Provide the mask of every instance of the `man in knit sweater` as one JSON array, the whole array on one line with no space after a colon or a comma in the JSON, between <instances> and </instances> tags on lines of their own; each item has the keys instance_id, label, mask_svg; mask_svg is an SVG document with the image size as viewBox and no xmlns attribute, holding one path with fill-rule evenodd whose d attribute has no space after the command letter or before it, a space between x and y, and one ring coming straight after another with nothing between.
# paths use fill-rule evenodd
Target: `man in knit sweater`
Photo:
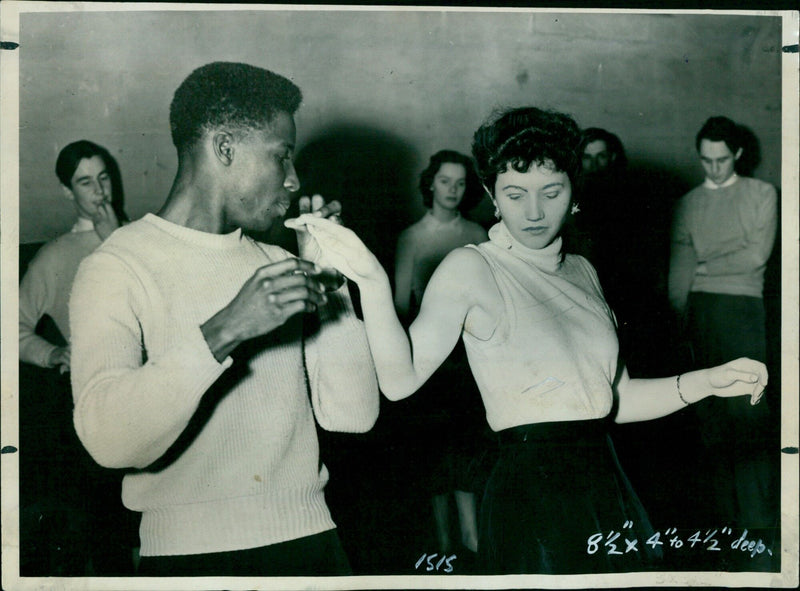
<instances>
[{"instance_id":1,"label":"man in knit sweater","mask_svg":"<svg viewBox=\"0 0 800 591\"><path fill-rule=\"evenodd\" d=\"M94 573L104 575L133 573L132 549L135 527L133 514L123 508L117 491L122 475L97 467L80 447L71 422L72 401L67 378L55 377L37 369L23 368L23 375L31 375L32 388L23 392L21 419L35 434L27 448L28 458L37 463L27 465L42 474L25 482L24 502L36 508L31 537L52 538L53 558L38 560L37 568L64 569L71 574ZM70 371L70 330L68 318L68 300L80 262L92 252L127 219L122 207L123 194L118 165L106 148L88 140L79 140L66 145L59 153L54 167L64 195L73 203L77 219L71 230L42 246L28 266L19 286L19 359L38 368L54 368L62 375ZM37 332L37 325L46 314L58 330ZM44 415L33 405L46 392ZM49 446L58 441L59 449L54 453ZM53 391L47 392L46 384L53 384ZM38 530L48 524L54 529ZM67 515L64 521L54 516Z\"/></svg>"},{"instance_id":2,"label":"man in knit sweater","mask_svg":"<svg viewBox=\"0 0 800 591\"><path fill-rule=\"evenodd\" d=\"M377 384L362 323L355 317L346 287L324 289L318 251L309 235L297 233L302 260L276 246L255 241L247 234L264 231L282 218L300 184L292 161L295 138L294 114L302 98L299 88L282 76L246 64L214 63L195 69L177 89L170 108L171 132L178 154L178 173L163 208L119 230L81 265L70 304L73 344L74 421L80 439L99 464L136 469L124 477L122 494L124 505L141 513L141 575L348 575L349 568L323 495L329 472L320 461L314 418L325 430L367 432L377 419L379 403ZM300 209L328 217L337 216L340 205L301 197Z\"/></svg>"},{"instance_id":3,"label":"man in knit sweater","mask_svg":"<svg viewBox=\"0 0 800 591\"><path fill-rule=\"evenodd\" d=\"M65 195L75 206L77 220L70 232L50 241L39 250L21 281L19 291L19 357L21 361L45 368L58 367L62 374L70 369L70 346L51 343L36 333L37 324L46 313L51 317L65 341L69 343L70 336L67 309L70 291L79 263L116 229L120 223L112 205L111 156L105 148L87 140L79 140L64 147L57 157L55 169Z\"/></svg>"},{"instance_id":4,"label":"man in knit sweater","mask_svg":"<svg viewBox=\"0 0 800 591\"><path fill-rule=\"evenodd\" d=\"M696 136L696 145L706 176L705 182L684 196L678 204L673 222L669 284L670 301L679 313L685 315L696 366L706 367L731 358L747 357L766 362L765 310L762 302L765 268L774 245L777 227L777 195L774 186L757 179L737 176L735 166L743 152L739 129L733 121L724 117L711 117ZM769 422L768 403L754 409L739 399L713 398L696 405L695 411L702 421L707 464L705 474L709 481L707 495L716 525L733 524L751 529L771 527L777 520L776 490L777 468L772 459L778 448L771 449L774 426Z\"/></svg>"}]
</instances>

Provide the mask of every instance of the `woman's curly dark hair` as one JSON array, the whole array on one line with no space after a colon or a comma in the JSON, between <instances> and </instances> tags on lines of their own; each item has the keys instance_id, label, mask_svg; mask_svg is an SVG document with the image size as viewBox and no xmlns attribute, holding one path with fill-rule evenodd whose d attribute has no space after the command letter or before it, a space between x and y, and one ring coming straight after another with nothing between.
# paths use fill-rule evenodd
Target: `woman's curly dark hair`
<instances>
[{"instance_id":1,"label":"woman's curly dark hair","mask_svg":"<svg viewBox=\"0 0 800 591\"><path fill-rule=\"evenodd\" d=\"M433 193L431 186L435 177L444 163L461 164L466 171L465 188L464 195L458 207L459 211L464 213L475 207L482 197L479 186L479 182L472 159L465 155L453 150L442 150L431 156L428 166L420 174L419 189L423 197L423 203L426 208L431 208L433 204Z\"/></svg>"},{"instance_id":2,"label":"woman's curly dark hair","mask_svg":"<svg viewBox=\"0 0 800 591\"><path fill-rule=\"evenodd\" d=\"M531 107L522 107L496 112L474 133L472 150L477 166L477 173L486 188L493 193L497 175L511 168L519 172L526 172L531 165L552 162L556 170L566 173L573 183L577 176L581 162L578 150L581 138L580 128L572 117L563 113Z\"/></svg>"}]
</instances>

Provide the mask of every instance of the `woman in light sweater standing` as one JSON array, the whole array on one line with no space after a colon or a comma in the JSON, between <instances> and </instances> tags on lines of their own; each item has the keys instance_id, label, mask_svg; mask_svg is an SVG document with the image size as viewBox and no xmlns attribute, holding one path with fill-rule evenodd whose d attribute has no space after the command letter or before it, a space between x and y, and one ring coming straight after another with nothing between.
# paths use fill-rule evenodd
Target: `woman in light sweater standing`
<instances>
[{"instance_id":1,"label":"woman in light sweater standing","mask_svg":"<svg viewBox=\"0 0 800 591\"><path fill-rule=\"evenodd\" d=\"M619 465L607 434L606 419L622 422L648 420L667 415L708 396L750 396L751 404L758 402L768 379L764 364L743 358L716 367L659 379L631 379L619 358L614 318L603 297L594 269L584 258L563 253L560 232L572 206L572 182L579 163L576 151L580 138L578 125L568 115L527 107L499 113L474 133L473 150L482 182L495 205L500 221L490 230L488 243L456 249L441 263L428 285L419 314L406 335L394 312L388 278L377 261L352 231L306 216L286 222L295 228L304 224L316 238L328 260L359 284L368 338L382 391L391 399L401 399L418 390L462 337L470 365L481 393L489 422L501 442L500 456L487 483L480 519L479 554L488 573L556 573L630 571L654 566L660 546L644 544L653 529ZM604 545L605 535L625 527L625 537L639 541L638 550L627 552L621 541L615 555Z\"/></svg>"},{"instance_id":2,"label":"woman in light sweater standing","mask_svg":"<svg viewBox=\"0 0 800 591\"><path fill-rule=\"evenodd\" d=\"M483 448L479 393L469 372L464 347L457 346L440 368L425 385L415 432L425 440L425 466L422 479L432 496L433 518L439 552L450 555L457 548L450 536L450 496L452 492L457 510L461 544L474 553L477 549L477 521L475 489L481 489L481 478L476 469ZM441 150L434 154L420 176L419 187L427 213L399 235L396 253L394 302L399 317L408 325L415 318L427 284L436 268L448 253L467 244L478 244L488 239L484 227L462 216L476 204L481 196L480 185L469 157L453 150Z\"/></svg>"}]
</instances>

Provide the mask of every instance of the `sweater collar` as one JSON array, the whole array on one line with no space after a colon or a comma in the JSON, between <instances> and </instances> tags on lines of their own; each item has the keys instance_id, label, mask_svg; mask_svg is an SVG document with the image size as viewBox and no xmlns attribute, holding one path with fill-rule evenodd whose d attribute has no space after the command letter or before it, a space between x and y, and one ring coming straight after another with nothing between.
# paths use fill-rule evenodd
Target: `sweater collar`
<instances>
[{"instance_id":1,"label":"sweater collar","mask_svg":"<svg viewBox=\"0 0 800 591\"><path fill-rule=\"evenodd\" d=\"M216 234L197 230L176 224L151 213L147 213L142 219L150 223L178 239L187 242L194 244L200 247L216 249L234 248L240 244L243 234L241 228L238 228L232 232L225 234Z\"/></svg>"},{"instance_id":2,"label":"sweater collar","mask_svg":"<svg viewBox=\"0 0 800 591\"><path fill-rule=\"evenodd\" d=\"M489 241L509 252L518 258L533 265L542 271L553 273L559 271L562 260L562 237L558 237L549 245L541 249L532 249L523 245L512 236L505 224L502 220L489 229Z\"/></svg>"},{"instance_id":3,"label":"sweater collar","mask_svg":"<svg viewBox=\"0 0 800 591\"><path fill-rule=\"evenodd\" d=\"M721 184L717 184L709 178L707 176L704 182L704 187L714 190L731 186L738 181L738 175L734 172L732 176L722 183Z\"/></svg>"},{"instance_id":4,"label":"sweater collar","mask_svg":"<svg viewBox=\"0 0 800 591\"><path fill-rule=\"evenodd\" d=\"M90 219L79 217L74 225L71 230L72 233L78 232L94 231L94 224Z\"/></svg>"}]
</instances>

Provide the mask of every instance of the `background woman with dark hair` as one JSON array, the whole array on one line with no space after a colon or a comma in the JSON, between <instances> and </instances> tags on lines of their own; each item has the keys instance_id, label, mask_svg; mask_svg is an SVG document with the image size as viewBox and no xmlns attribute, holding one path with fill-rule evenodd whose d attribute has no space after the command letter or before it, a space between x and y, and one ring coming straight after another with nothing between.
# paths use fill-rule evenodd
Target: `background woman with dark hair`
<instances>
[{"instance_id":1,"label":"background woman with dark hair","mask_svg":"<svg viewBox=\"0 0 800 591\"><path fill-rule=\"evenodd\" d=\"M451 150L442 150L432 156L427 167L420 175L419 188L428 211L420 220L403 231L398 238L396 253L394 302L399 315L410 320L415 317L427 283L438 265L450 251L466 244L475 244L485 241L487 237L486 231L478 224L467 219L462 215L476 205L481 196L479 183L470 157Z\"/></svg>"},{"instance_id":2,"label":"background woman with dark hair","mask_svg":"<svg viewBox=\"0 0 800 591\"><path fill-rule=\"evenodd\" d=\"M430 280L417 318L406 333L393 311L388 278L376 259L351 230L306 215L286 223L292 227L306 225L317 240L328 262L358 283L368 337L382 392L391 399L403 399L418 390L462 338L490 423L502 446L485 491L481 509L479 551L488 573L562 573L628 571L650 568L658 554L644 543L637 552L612 555L589 541L626 527L628 536L646 541L651 530L648 519L621 468L607 433L607 421L625 422L644 421L664 416L709 396L750 396L751 404L759 401L768 378L764 364L746 358L669 378L632 380L620 359L613 314L604 299L594 269L583 257L562 253L561 231L572 206L572 183L578 168L579 126L568 116L531 107L502 111L474 134L473 149L480 177L501 218L482 245L457 249L447 256Z\"/></svg>"},{"instance_id":3,"label":"background woman with dark hair","mask_svg":"<svg viewBox=\"0 0 800 591\"><path fill-rule=\"evenodd\" d=\"M470 374L463 347L457 347L443 365L424 386L425 394L411 404L407 412L413 416L417 442L426 446L421 481L431 496L437 548L440 553L449 554L458 548L451 540L450 513L451 492L456 504L461 544L474 553L477 549L477 514L475 493L482 488L478 469L480 454L486 446L482 439L484 421L480 411L479 393ZM471 158L453 150L442 150L433 155L420 176L419 188L428 211L421 219L403 231L399 236L396 253L394 302L398 315L410 324L416 315L428 281L445 256L455 248L483 242L488 238L485 228L461 215L476 205L481 196L480 187Z\"/></svg>"}]
</instances>

